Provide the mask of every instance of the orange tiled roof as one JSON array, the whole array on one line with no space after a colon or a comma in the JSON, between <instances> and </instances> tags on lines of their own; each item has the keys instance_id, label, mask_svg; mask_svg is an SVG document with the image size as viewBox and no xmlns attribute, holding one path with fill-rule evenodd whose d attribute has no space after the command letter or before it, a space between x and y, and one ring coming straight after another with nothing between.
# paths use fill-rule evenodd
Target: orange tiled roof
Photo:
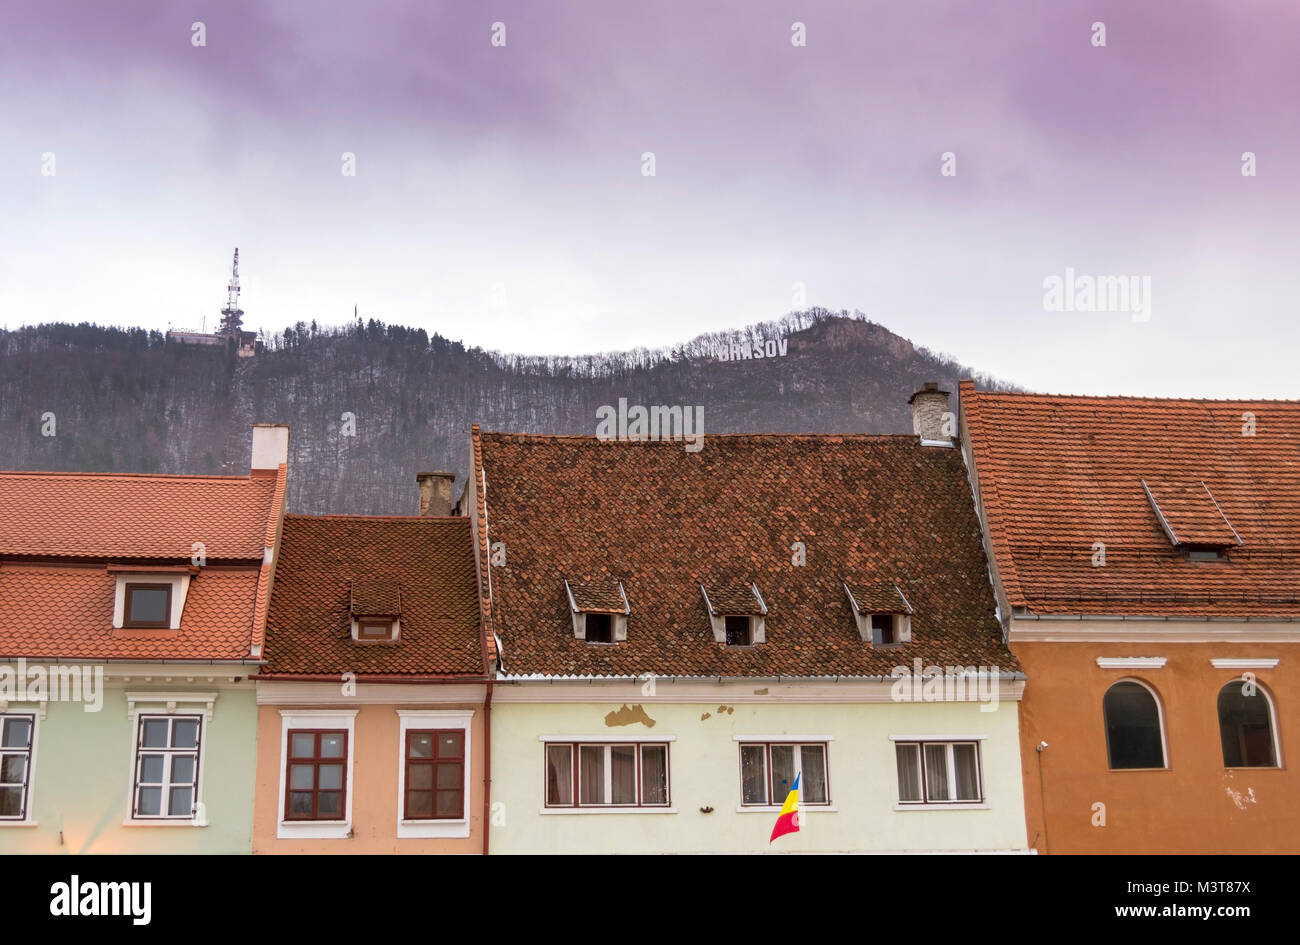
<instances>
[{"instance_id":1,"label":"orange tiled roof","mask_svg":"<svg viewBox=\"0 0 1300 945\"><path fill-rule=\"evenodd\" d=\"M0 472L0 653L7 658L248 660L260 638L271 567L265 560L265 549L274 545L284 501L287 467L282 464L275 475L209 476ZM110 568L134 562L168 566L190 562L200 541L207 561L191 582L178 630L112 630L115 578Z\"/></svg>"},{"instance_id":2,"label":"orange tiled roof","mask_svg":"<svg viewBox=\"0 0 1300 945\"><path fill-rule=\"evenodd\" d=\"M8 562L0 566L0 659L13 660L23 656L29 660L166 659L239 660L248 658L249 639L259 575L258 568L204 568L190 583L179 630L113 630L115 576L103 566Z\"/></svg>"},{"instance_id":3,"label":"orange tiled roof","mask_svg":"<svg viewBox=\"0 0 1300 945\"><path fill-rule=\"evenodd\" d=\"M334 676L350 671L360 676L484 676L484 662L471 519L462 517L289 516L285 518L268 623L265 674L283 676ZM355 588L384 588L400 591L400 643L373 645L351 640L352 595Z\"/></svg>"},{"instance_id":4,"label":"orange tiled roof","mask_svg":"<svg viewBox=\"0 0 1300 945\"><path fill-rule=\"evenodd\" d=\"M961 403L997 566L1010 604L1037 614L1155 616L1300 616L1300 401L1219 401L1122 397L1090 397L976 392L970 380L961 383ZM1228 544L1228 562L1192 562L1175 546L1142 486L1145 480L1180 544ZM1104 544L1105 566L1093 566L1096 543Z\"/></svg>"},{"instance_id":5,"label":"orange tiled roof","mask_svg":"<svg viewBox=\"0 0 1300 945\"><path fill-rule=\"evenodd\" d=\"M49 556L95 558L191 558L195 541L204 543L207 559L261 560L268 528L275 528L274 499L282 476L209 476L0 472L0 556Z\"/></svg>"},{"instance_id":6,"label":"orange tiled roof","mask_svg":"<svg viewBox=\"0 0 1300 945\"><path fill-rule=\"evenodd\" d=\"M602 442L592 437L534 436L474 431L475 478L487 483L486 502L480 501L480 554L503 542L507 564L486 569L504 671L512 675L884 676L897 665L984 665L1015 671L1019 666L1003 645L980 536L962 459L957 450L921 446L916 437L856 435L723 435L707 437L702 452L690 453L674 442ZM860 638L843 584L897 583L914 607L911 642L889 650L874 648ZM564 579L571 583L622 580L631 610L625 643L598 646L574 638ZM714 639L701 587L743 589L754 609L753 581L767 606L765 644L730 649ZM807 565L791 564L796 540L806 546Z\"/></svg>"}]
</instances>

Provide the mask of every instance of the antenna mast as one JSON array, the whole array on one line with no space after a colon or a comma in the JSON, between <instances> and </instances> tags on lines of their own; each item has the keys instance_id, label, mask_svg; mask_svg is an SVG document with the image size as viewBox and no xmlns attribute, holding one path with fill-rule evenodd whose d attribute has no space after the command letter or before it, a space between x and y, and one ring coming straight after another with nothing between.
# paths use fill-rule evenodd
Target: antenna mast
<instances>
[{"instance_id":1,"label":"antenna mast","mask_svg":"<svg viewBox=\"0 0 1300 945\"><path fill-rule=\"evenodd\" d=\"M239 298L240 290L238 270L239 252L236 246L234 253L231 277L228 286L228 300L225 308L221 310L222 317L218 334L234 337L238 342L242 326L243 310L239 308Z\"/></svg>"}]
</instances>

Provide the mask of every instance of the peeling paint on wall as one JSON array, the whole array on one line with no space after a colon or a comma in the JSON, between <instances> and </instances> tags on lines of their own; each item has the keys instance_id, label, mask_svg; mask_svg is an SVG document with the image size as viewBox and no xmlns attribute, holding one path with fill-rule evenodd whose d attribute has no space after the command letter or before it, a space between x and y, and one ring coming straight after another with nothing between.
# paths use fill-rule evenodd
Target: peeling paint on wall
<instances>
[{"instance_id":1,"label":"peeling paint on wall","mask_svg":"<svg viewBox=\"0 0 1300 945\"><path fill-rule=\"evenodd\" d=\"M705 721L711 717L711 713L705 711L700 718L701 721Z\"/></svg>"},{"instance_id":2,"label":"peeling paint on wall","mask_svg":"<svg viewBox=\"0 0 1300 945\"><path fill-rule=\"evenodd\" d=\"M754 695L769 695L769 688L762 688L754 690Z\"/></svg>"},{"instance_id":3,"label":"peeling paint on wall","mask_svg":"<svg viewBox=\"0 0 1300 945\"><path fill-rule=\"evenodd\" d=\"M726 713L729 714L734 714L734 706L724 705L719 705L717 709L718 714Z\"/></svg>"},{"instance_id":4,"label":"peeling paint on wall","mask_svg":"<svg viewBox=\"0 0 1300 945\"><path fill-rule=\"evenodd\" d=\"M639 722L650 728L655 727L656 721L648 716L642 705L631 706L624 704L620 709L606 714L604 720L606 727L615 727L631 725Z\"/></svg>"},{"instance_id":5,"label":"peeling paint on wall","mask_svg":"<svg viewBox=\"0 0 1300 945\"><path fill-rule=\"evenodd\" d=\"M1239 810L1246 810L1249 805L1258 803L1253 788L1248 788L1245 793L1236 791L1230 786L1225 786L1225 790L1228 796Z\"/></svg>"}]
</instances>

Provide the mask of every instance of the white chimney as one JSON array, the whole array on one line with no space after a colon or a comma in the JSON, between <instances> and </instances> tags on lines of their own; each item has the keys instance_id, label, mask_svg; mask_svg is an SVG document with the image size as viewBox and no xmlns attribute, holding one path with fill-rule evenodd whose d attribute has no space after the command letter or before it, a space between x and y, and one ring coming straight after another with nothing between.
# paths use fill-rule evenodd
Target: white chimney
<instances>
[{"instance_id":1,"label":"white chimney","mask_svg":"<svg viewBox=\"0 0 1300 945\"><path fill-rule=\"evenodd\" d=\"M288 464L290 426L282 424L253 424L252 435L251 472L268 471L275 472L281 464Z\"/></svg>"},{"instance_id":2,"label":"white chimney","mask_svg":"<svg viewBox=\"0 0 1300 945\"><path fill-rule=\"evenodd\" d=\"M925 382L921 389L912 394L908 402L912 408L913 430L920 438L923 444L950 446L956 434L954 415L949 412L949 391L941 390L937 382Z\"/></svg>"}]
</instances>

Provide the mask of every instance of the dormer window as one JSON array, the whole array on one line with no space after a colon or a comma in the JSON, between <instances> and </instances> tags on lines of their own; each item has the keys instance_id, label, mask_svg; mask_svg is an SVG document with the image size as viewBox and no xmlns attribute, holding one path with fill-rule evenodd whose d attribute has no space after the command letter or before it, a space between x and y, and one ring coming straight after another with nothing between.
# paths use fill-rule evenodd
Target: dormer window
<instances>
[{"instance_id":1,"label":"dormer window","mask_svg":"<svg viewBox=\"0 0 1300 945\"><path fill-rule=\"evenodd\" d=\"M402 598L400 586L396 583L371 579L359 579L352 582L350 589L350 611L351 639L361 643L397 643L400 639L401 610Z\"/></svg>"},{"instance_id":2,"label":"dormer window","mask_svg":"<svg viewBox=\"0 0 1300 945\"><path fill-rule=\"evenodd\" d=\"M724 617L725 641L728 646L752 646L752 617L732 615Z\"/></svg>"},{"instance_id":3,"label":"dormer window","mask_svg":"<svg viewBox=\"0 0 1300 945\"><path fill-rule=\"evenodd\" d=\"M746 647L764 643L767 608L756 585L752 582L748 585L717 584L700 586L710 621L712 634L716 642L732 647Z\"/></svg>"},{"instance_id":4,"label":"dormer window","mask_svg":"<svg viewBox=\"0 0 1300 945\"><path fill-rule=\"evenodd\" d=\"M566 596L571 612L575 638L591 644L613 644L625 641L627 637L627 627L630 609L621 581L605 579L586 582L564 580L564 584Z\"/></svg>"},{"instance_id":5,"label":"dormer window","mask_svg":"<svg viewBox=\"0 0 1300 945\"><path fill-rule=\"evenodd\" d=\"M124 613L122 626L128 628L170 628L172 583L144 583L128 582L125 586Z\"/></svg>"},{"instance_id":6,"label":"dormer window","mask_svg":"<svg viewBox=\"0 0 1300 945\"><path fill-rule=\"evenodd\" d=\"M148 566L110 564L107 569L116 582L112 625L115 630L178 630L191 581L195 579L201 569L188 565L156 565Z\"/></svg>"},{"instance_id":7,"label":"dormer window","mask_svg":"<svg viewBox=\"0 0 1300 945\"><path fill-rule=\"evenodd\" d=\"M899 586L891 583L873 584L855 583L851 585L845 581L844 585L861 639L875 646L885 647L899 645L910 641L912 608Z\"/></svg>"},{"instance_id":8,"label":"dormer window","mask_svg":"<svg viewBox=\"0 0 1300 945\"><path fill-rule=\"evenodd\" d=\"M1203 481L1192 483L1175 483L1141 480L1141 484L1159 525L1173 546L1192 562L1210 562L1227 561L1229 548L1242 544L1242 540L1224 513L1209 488Z\"/></svg>"},{"instance_id":9,"label":"dormer window","mask_svg":"<svg viewBox=\"0 0 1300 945\"><path fill-rule=\"evenodd\" d=\"M389 641L393 639L393 633L394 621L388 620L367 619L359 621L358 640L370 640Z\"/></svg>"}]
</instances>

